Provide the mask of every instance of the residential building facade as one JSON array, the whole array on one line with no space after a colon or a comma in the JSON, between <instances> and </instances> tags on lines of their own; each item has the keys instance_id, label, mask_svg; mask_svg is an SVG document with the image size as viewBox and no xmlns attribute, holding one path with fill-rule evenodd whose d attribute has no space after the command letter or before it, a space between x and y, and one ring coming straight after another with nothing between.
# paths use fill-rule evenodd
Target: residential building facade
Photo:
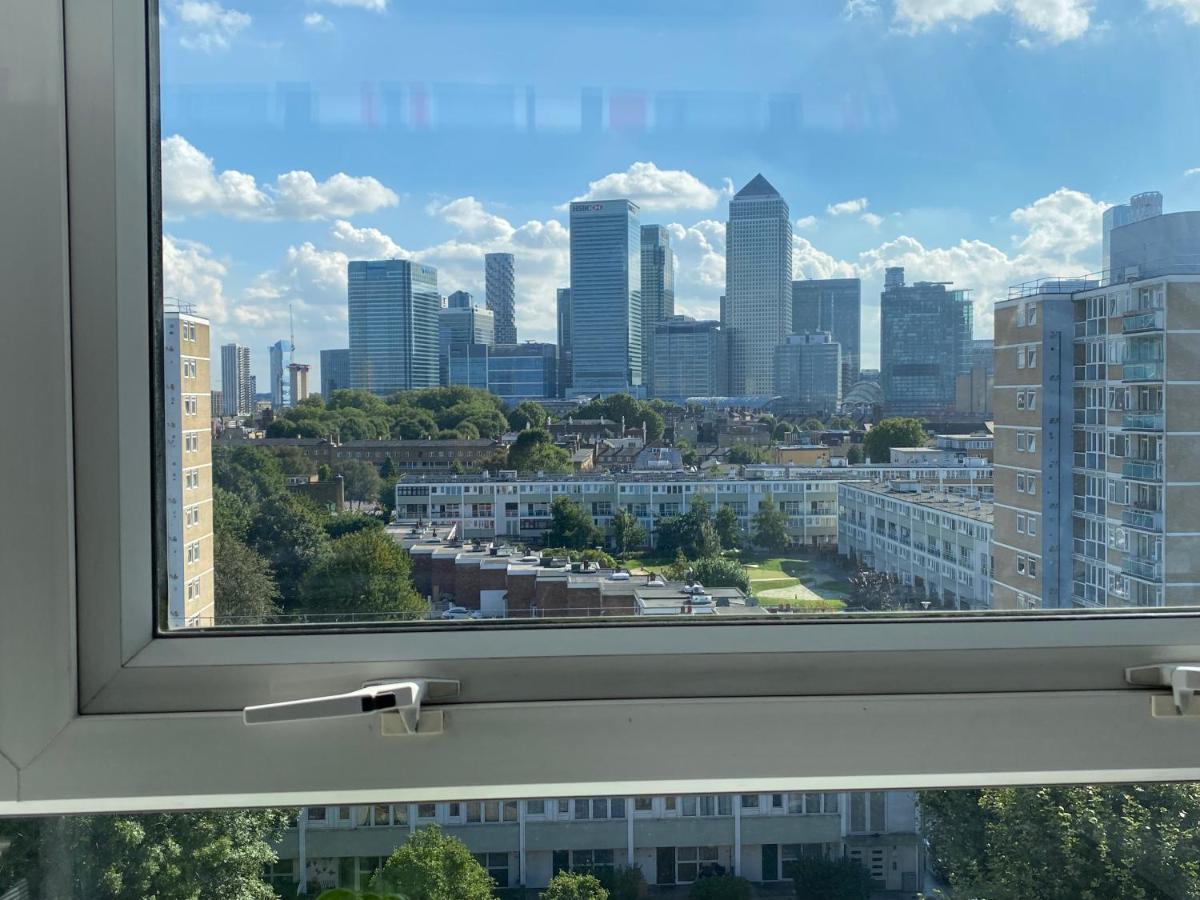
<instances>
[{"instance_id":1,"label":"residential building facade","mask_svg":"<svg viewBox=\"0 0 1200 900\"><path fill-rule=\"evenodd\" d=\"M726 286L723 320L728 325L730 348L730 392L735 395L771 395L775 389L775 349L792 332L792 229L788 205L770 183L759 173L730 200L726 236Z\"/></svg>"},{"instance_id":2,"label":"residential building facade","mask_svg":"<svg viewBox=\"0 0 1200 900\"><path fill-rule=\"evenodd\" d=\"M905 598L945 608L969 610L992 609L992 503L958 493L926 489L914 482L857 483L845 482L839 485L839 515L838 552L875 571L896 576L900 589L899 594Z\"/></svg>"},{"instance_id":3,"label":"residential building facade","mask_svg":"<svg viewBox=\"0 0 1200 900\"><path fill-rule=\"evenodd\" d=\"M220 414L226 416L245 416L253 413L254 401L250 380L250 348L236 343L229 343L221 346L222 387L221 391L222 405L219 409Z\"/></svg>"},{"instance_id":4,"label":"residential building facade","mask_svg":"<svg viewBox=\"0 0 1200 900\"><path fill-rule=\"evenodd\" d=\"M320 350L321 393L327 402L335 390L351 388L350 377L350 351L346 349Z\"/></svg>"},{"instance_id":5,"label":"residential building facade","mask_svg":"<svg viewBox=\"0 0 1200 900\"><path fill-rule=\"evenodd\" d=\"M946 283L924 282L906 285L902 266L886 269L884 290L881 296L881 381L888 413L895 415L939 415L955 407L957 375L969 370L973 329L973 314L969 291L947 289Z\"/></svg>"},{"instance_id":6,"label":"residential building facade","mask_svg":"<svg viewBox=\"0 0 1200 900\"><path fill-rule=\"evenodd\" d=\"M689 316L673 315L656 324L652 334L650 355L655 361L652 391L654 397L680 402L692 397L722 396L728 393L728 343L724 327L718 321L698 321Z\"/></svg>"},{"instance_id":7,"label":"residential building facade","mask_svg":"<svg viewBox=\"0 0 1200 900\"><path fill-rule=\"evenodd\" d=\"M438 345L438 316L441 305L435 268L404 260L392 259L373 261L351 261L348 266L348 300L351 376L352 387L383 395L397 391L436 387L439 382Z\"/></svg>"},{"instance_id":8,"label":"residential building facade","mask_svg":"<svg viewBox=\"0 0 1200 900\"><path fill-rule=\"evenodd\" d=\"M843 369L840 346L827 331L788 335L785 342L776 348L776 390L783 402L804 413L827 414L838 411L841 399Z\"/></svg>"},{"instance_id":9,"label":"residential building facade","mask_svg":"<svg viewBox=\"0 0 1200 900\"><path fill-rule=\"evenodd\" d=\"M847 390L859 379L861 352L861 280L856 278L808 279L792 281L792 334L802 334L809 332L830 332L833 341L841 346L842 390Z\"/></svg>"},{"instance_id":10,"label":"residential building facade","mask_svg":"<svg viewBox=\"0 0 1200 900\"><path fill-rule=\"evenodd\" d=\"M653 389L655 356L653 342L655 330L659 323L673 316L675 307L673 253L667 228L661 225L642 225L641 230L641 278L640 282L642 310L643 381Z\"/></svg>"},{"instance_id":11,"label":"residential building facade","mask_svg":"<svg viewBox=\"0 0 1200 900\"><path fill-rule=\"evenodd\" d=\"M495 320L495 343L504 345L515 344L517 340L517 332L515 320L515 264L513 253L487 253L485 257L485 300L487 308L493 313Z\"/></svg>"},{"instance_id":12,"label":"residential building facade","mask_svg":"<svg viewBox=\"0 0 1200 900\"><path fill-rule=\"evenodd\" d=\"M164 380L165 476L167 545L167 627L174 629L214 625L213 536L212 425L209 321L186 304L169 304L164 313Z\"/></svg>"},{"instance_id":13,"label":"residential building facade","mask_svg":"<svg viewBox=\"0 0 1200 900\"><path fill-rule=\"evenodd\" d=\"M621 199L595 202L577 202L570 205L570 230L572 393L589 395L640 391L643 381L643 361L640 280L641 263L639 209L633 202Z\"/></svg>"}]
</instances>

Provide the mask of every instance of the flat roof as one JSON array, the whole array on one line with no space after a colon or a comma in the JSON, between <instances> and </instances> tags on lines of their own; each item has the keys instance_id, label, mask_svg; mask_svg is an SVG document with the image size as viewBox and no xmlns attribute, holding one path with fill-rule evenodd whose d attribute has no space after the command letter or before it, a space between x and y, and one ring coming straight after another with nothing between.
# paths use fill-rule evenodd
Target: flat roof
<instances>
[{"instance_id":1,"label":"flat roof","mask_svg":"<svg viewBox=\"0 0 1200 900\"><path fill-rule=\"evenodd\" d=\"M941 512L957 515L990 525L993 521L993 502L971 497L964 494L944 491L922 490L915 491L897 490L892 485L884 483L854 483L850 487L890 499L913 504Z\"/></svg>"}]
</instances>

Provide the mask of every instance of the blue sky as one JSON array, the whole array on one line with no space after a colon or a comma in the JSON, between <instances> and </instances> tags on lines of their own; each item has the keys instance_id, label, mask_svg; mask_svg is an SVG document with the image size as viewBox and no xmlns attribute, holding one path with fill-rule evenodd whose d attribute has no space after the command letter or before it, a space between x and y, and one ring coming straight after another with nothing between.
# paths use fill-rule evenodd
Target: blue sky
<instances>
[{"instance_id":1,"label":"blue sky","mask_svg":"<svg viewBox=\"0 0 1200 900\"><path fill-rule=\"evenodd\" d=\"M1074 274L1099 268L1099 216L1104 206L1147 188L1164 191L1167 210L1200 208L1200 140L1200 0L819 0L812 2L583 3L371 0L163 0L161 34L165 234L168 293L192 301L213 320L215 339L251 345L254 371L265 381L267 345L287 334L289 304L294 308L299 360L316 364L319 349L345 346L345 262L351 258L401 254L438 266L442 293L464 287L482 299L482 253L505 249L517 254L519 336L552 341L554 288L568 284L565 202L575 198L629 196L642 205L642 221L673 226L679 311L714 317L723 285L723 232L729 193L761 171L788 200L796 230L795 277L858 275L864 279L864 364L873 365L878 349L878 294L885 265L906 265L910 278L948 280L975 291L977 334L990 337L990 304L1012 283L1045 274Z\"/></svg>"}]
</instances>

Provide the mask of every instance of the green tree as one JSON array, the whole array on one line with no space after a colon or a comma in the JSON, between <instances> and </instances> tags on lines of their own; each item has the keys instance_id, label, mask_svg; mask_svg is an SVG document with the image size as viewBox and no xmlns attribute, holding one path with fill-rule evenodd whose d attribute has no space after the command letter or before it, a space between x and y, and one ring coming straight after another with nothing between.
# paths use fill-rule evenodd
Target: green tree
<instances>
[{"instance_id":1,"label":"green tree","mask_svg":"<svg viewBox=\"0 0 1200 900\"><path fill-rule=\"evenodd\" d=\"M751 883L747 879L727 874L702 878L694 883L688 894L689 900L749 900L753 896ZM809 896L822 896L814 894Z\"/></svg>"},{"instance_id":2,"label":"green tree","mask_svg":"<svg viewBox=\"0 0 1200 900\"><path fill-rule=\"evenodd\" d=\"M317 467L317 476L319 481L323 482L327 482L332 480L334 476L333 469L327 464L323 463Z\"/></svg>"},{"instance_id":3,"label":"green tree","mask_svg":"<svg viewBox=\"0 0 1200 900\"><path fill-rule=\"evenodd\" d=\"M243 542L246 539L257 511L253 505L241 496L218 485L214 487L213 504L213 531L216 536L227 536Z\"/></svg>"},{"instance_id":4,"label":"green tree","mask_svg":"<svg viewBox=\"0 0 1200 900\"><path fill-rule=\"evenodd\" d=\"M611 519L610 526L614 546L619 556L623 556L633 549L642 547L646 540L646 532L635 516L626 509L621 507Z\"/></svg>"},{"instance_id":5,"label":"green tree","mask_svg":"<svg viewBox=\"0 0 1200 900\"><path fill-rule=\"evenodd\" d=\"M740 548L742 541L742 534L736 513L731 505L722 505L717 511L714 519L714 523L721 548L730 550Z\"/></svg>"},{"instance_id":6,"label":"green tree","mask_svg":"<svg viewBox=\"0 0 1200 900\"><path fill-rule=\"evenodd\" d=\"M545 537L545 545L575 549L593 547L603 542L603 533L592 521L580 506L566 496L560 494L554 498L551 508L551 526Z\"/></svg>"},{"instance_id":7,"label":"green tree","mask_svg":"<svg viewBox=\"0 0 1200 900\"><path fill-rule=\"evenodd\" d=\"M294 604L299 594L299 585L309 568L325 557L329 549L329 540L324 527L327 514L310 501L287 492L283 492L269 498L259 507L247 536L249 545L267 560L275 574L285 609Z\"/></svg>"},{"instance_id":8,"label":"green tree","mask_svg":"<svg viewBox=\"0 0 1200 900\"><path fill-rule=\"evenodd\" d=\"M857 444L851 444L847 451L846 459L848 465L859 465L863 463L864 459L864 455L861 447Z\"/></svg>"},{"instance_id":9,"label":"green tree","mask_svg":"<svg viewBox=\"0 0 1200 900\"><path fill-rule=\"evenodd\" d=\"M593 562L602 568L613 569L617 568L617 561L608 553L594 547L583 548L547 547L540 551L541 558L559 558L570 557L573 561Z\"/></svg>"},{"instance_id":10,"label":"green tree","mask_svg":"<svg viewBox=\"0 0 1200 900\"><path fill-rule=\"evenodd\" d=\"M63 900L210 900L274 900L276 894L260 877L266 865L278 859L272 847L281 837L291 818L284 810L217 811L129 816L54 816L20 819L0 824L0 840L10 842L8 849L0 855L0 893L22 880L27 881L33 895ZM64 859L74 862L65 878L60 863Z\"/></svg>"},{"instance_id":11,"label":"green tree","mask_svg":"<svg viewBox=\"0 0 1200 900\"><path fill-rule=\"evenodd\" d=\"M214 486L221 488L253 505L257 504L269 497L285 491L284 474L277 458L261 447L244 445L231 448L219 446L213 448L212 457Z\"/></svg>"},{"instance_id":12,"label":"green tree","mask_svg":"<svg viewBox=\"0 0 1200 900\"><path fill-rule=\"evenodd\" d=\"M781 422L776 425L772 436L774 441L778 443L786 442L789 438L793 430L791 424L786 422Z\"/></svg>"},{"instance_id":13,"label":"green tree","mask_svg":"<svg viewBox=\"0 0 1200 900\"><path fill-rule=\"evenodd\" d=\"M541 900L608 900L609 894L598 878L591 874L573 873L564 870L556 874L550 882L546 890L540 894Z\"/></svg>"},{"instance_id":14,"label":"green tree","mask_svg":"<svg viewBox=\"0 0 1200 900\"><path fill-rule=\"evenodd\" d=\"M330 517L325 523L325 530L329 537L334 540L348 534L364 530L383 530L384 524L377 516L359 512L343 512Z\"/></svg>"},{"instance_id":15,"label":"green tree","mask_svg":"<svg viewBox=\"0 0 1200 900\"><path fill-rule=\"evenodd\" d=\"M375 890L393 892L409 900L492 900L494 881L461 841L445 834L434 824L417 830L389 857L373 884Z\"/></svg>"},{"instance_id":16,"label":"green tree","mask_svg":"<svg viewBox=\"0 0 1200 900\"><path fill-rule=\"evenodd\" d=\"M344 478L344 491L347 499L358 503L376 500L383 485L377 468L372 464L363 460L350 459L339 462L338 473Z\"/></svg>"},{"instance_id":17,"label":"green tree","mask_svg":"<svg viewBox=\"0 0 1200 900\"><path fill-rule=\"evenodd\" d=\"M765 496L751 520L753 540L756 545L771 552L778 553L786 549L789 540L787 532L787 517L779 508L770 496Z\"/></svg>"},{"instance_id":18,"label":"green tree","mask_svg":"<svg viewBox=\"0 0 1200 900\"><path fill-rule=\"evenodd\" d=\"M317 471L317 467L309 457L297 446L284 445L268 447L268 451L278 460L280 467L285 475L313 474Z\"/></svg>"},{"instance_id":19,"label":"green tree","mask_svg":"<svg viewBox=\"0 0 1200 900\"><path fill-rule=\"evenodd\" d=\"M411 564L408 555L382 529L367 529L349 533L332 542L329 553L315 564L304 578L301 588L301 597L304 609L317 614L395 614L396 618L411 619L420 618L428 612L428 603L417 594L411 580Z\"/></svg>"},{"instance_id":20,"label":"green tree","mask_svg":"<svg viewBox=\"0 0 1200 900\"><path fill-rule=\"evenodd\" d=\"M640 866L632 866L618 866L613 869L612 874L604 880L605 886L609 892L609 900L639 900L646 895L646 882Z\"/></svg>"},{"instance_id":21,"label":"green tree","mask_svg":"<svg viewBox=\"0 0 1200 900\"><path fill-rule=\"evenodd\" d=\"M269 563L260 555L232 534L223 532L215 535L214 570L214 612L217 624L240 625L257 625L268 621L279 612L278 602L280 593Z\"/></svg>"},{"instance_id":22,"label":"green tree","mask_svg":"<svg viewBox=\"0 0 1200 900\"><path fill-rule=\"evenodd\" d=\"M825 430L825 424L819 419L814 417L810 417L803 422L800 427L800 430L808 432L820 432Z\"/></svg>"},{"instance_id":23,"label":"green tree","mask_svg":"<svg viewBox=\"0 0 1200 900\"><path fill-rule=\"evenodd\" d=\"M647 440L653 442L660 440L665 430L664 420L653 404L637 400L629 395L621 393L611 395L601 400L594 400L580 409L574 417L582 419L602 417L617 423L624 422L626 428L640 428L645 425Z\"/></svg>"},{"instance_id":24,"label":"green tree","mask_svg":"<svg viewBox=\"0 0 1200 900\"><path fill-rule=\"evenodd\" d=\"M1128 786L1082 786L990 789L949 797L947 792L921 792L919 800L934 861L951 885L966 896L986 896L991 900L1066 900L1082 896L1098 900L1135 900L1200 896L1200 784L1143 784Z\"/></svg>"},{"instance_id":25,"label":"green tree","mask_svg":"<svg viewBox=\"0 0 1200 900\"><path fill-rule=\"evenodd\" d=\"M735 560L718 556L709 556L692 561L689 565L695 577L701 584L711 587L734 587L746 594L750 594L750 582L749 575L745 567Z\"/></svg>"},{"instance_id":26,"label":"green tree","mask_svg":"<svg viewBox=\"0 0 1200 900\"><path fill-rule=\"evenodd\" d=\"M522 472L544 471L548 473L563 473L571 471L571 462L570 453L552 444L550 433L543 428L531 428L521 432L509 450L507 456L506 467Z\"/></svg>"},{"instance_id":27,"label":"green tree","mask_svg":"<svg viewBox=\"0 0 1200 900\"><path fill-rule=\"evenodd\" d=\"M863 449L867 457L874 463L890 463L890 450L895 447L921 447L925 445L928 438L922 423L918 418L889 418L883 420L870 429L865 436Z\"/></svg>"},{"instance_id":28,"label":"green tree","mask_svg":"<svg viewBox=\"0 0 1200 900\"><path fill-rule=\"evenodd\" d=\"M399 471L390 455L385 457L383 462L379 468L379 474L381 479L386 483L390 482L393 484L399 477Z\"/></svg>"},{"instance_id":29,"label":"green tree","mask_svg":"<svg viewBox=\"0 0 1200 900\"><path fill-rule=\"evenodd\" d=\"M868 900L872 895L872 881L869 873L858 863L848 859L832 860L804 857L789 865L798 899L820 898L824 900Z\"/></svg>"},{"instance_id":30,"label":"green tree","mask_svg":"<svg viewBox=\"0 0 1200 900\"><path fill-rule=\"evenodd\" d=\"M680 545L688 558L696 558L718 555L721 551L721 544L717 530L712 519L710 502L702 495L694 495L689 505L688 512L680 516Z\"/></svg>"},{"instance_id":31,"label":"green tree","mask_svg":"<svg viewBox=\"0 0 1200 900\"><path fill-rule=\"evenodd\" d=\"M747 465L767 462L769 458L766 449L743 442L739 442L732 445L728 455L728 462L739 465Z\"/></svg>"},{"instance_id":32,"label":"green tree","mask_svg":"<svg viewBox=\"0 0 1200 900\"><path fill-rule=\"evenodd\" d=\"M524 401L508 414L508 420L510 428L515 431L519 431L529 427L545 428L549 415L544 406L534 401Z\"/></svg>"},{"instance_id":33,"label":"green tree","mask_svg":"<svg viewBox=\"0 0 1200 900\"><path fill-rule=\"evenodd\" d=\"M856 427L853 420L847 416L833 416L828 423L828 430L847 431L852 430Z\"/></svg>"}]
</instances>

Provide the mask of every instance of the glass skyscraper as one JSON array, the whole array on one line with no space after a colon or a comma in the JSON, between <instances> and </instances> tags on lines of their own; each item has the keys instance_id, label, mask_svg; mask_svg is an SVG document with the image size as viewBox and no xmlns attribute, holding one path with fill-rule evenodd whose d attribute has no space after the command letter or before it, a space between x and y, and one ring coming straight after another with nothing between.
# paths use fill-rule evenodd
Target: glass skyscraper
<instances>
[{"instance_id":1,"label":"glass skyscraper","mask_svg":"<svg viewBox=\"0 0 1200 900\"><path fill-rule=\"evenodd\" d=\"M324 399L328 400L332 393L337 390L350 388L350 353L349 349L320 350L320 377L321 393Z\"/></svg>"},{"instance_id":2,"label":"glass skyscraper","mask_svg":"<svg viewBox=\"0 0 1200 900\"><path fill-rule=\"evenodd\" d=\"M769 395L775 391L775 348L785 342L792 329L792 231L788 205L770 183L759 173L730 200L726 237L726 289L723 318L729 327L731 392L735 395Z\"/></svg>"},{"instance_id":3,"label":"glass skyscraper","mask_svg":"<svg viewBox=\"0 0 1200 900\"><path fill-rule=\"evenodd\" d=\"M556 311L557 325L558 369L558 397L567 397L572 383L571 314L571 289L560 287L557 291L557 304Z\"/></svg>"},{"instance_id":4,"label":"glass skyscraper","mask_svg":"<svg viewBox=\"0 0 1200 900\"><path fill-rule=\"evenodd\" d=\"M641 229L641 287L642 311L643 382L653 387L653 338L656 326L661 322L674 315L674 282L673 259L669 231L662 225L644 225Z\"/></svg>"},{"instance_id":5,"label":"glass skyscraper","mask_svg":"<svg viewBox=\"0 0 1200 900\"><path fill-rule=\"evenodd\" d=\"M576 395L635 392L642 386L641 256L639 206L625 199L576 203L570 205L570 228L572 393Z\"/></svg>"},{"instance_id":6,"label":"glass skyscraper","mask_svg":"<svg viewBox=\"0 0 1200 900\"><path fill-rule=\"evenodd\" d=\"M221 346L222 394L222 407L218 413L227 416L242 416L251 414L255 405L250 383L250 348L234 343Z\"/></svg>"},{"instance_id":7,"label":"glass skyscraper","mask_svg":"<svg viewBox=\"0 0 1200 900\"><path fill-rule=\"evenodd\" d=\"M861 326L861 280L856 278L812 279L792 281L792 333L802 335L809 332L828 332L841 349L841 384L844 392L857 382L860 368Z\"/></svg>"},{"instance_id":8,"label":"glass skyscraper","mask_svg":"<svg viewBox=\"0 0 1200 900\"><path fill-rule=\"evenodd\" d=\"M515 323L515 267L513 254L508 253L487 253L485 257L485 300L487 308L493 312L495 320L495 344L515 344L517 340L517 331Z\"/></svg>"},{"instance_id":9,"label":"glass skyscraper","mask_svg":"<svg viewBox=\"0 0 1200 900\"><path fill-rule=\"evenodd\" d=\"M512 406L527 400L542 400L554 398L557 388L557 350L555 345L547 343L529 342L517 345L501 345L488 347L487 378L487 389Z\"/></svg>"},{"instance_id":10,"label":"glass skyscraper","mask_svg":"<svg viewBox=\"0 0 1200 900\"><path fill-rule=\"evenodd\" d=\"M945 282L922 282L906 285L902 266L886 269L884 290L881 296L881 382L889 415L938 415L953 410L955 403L955 383L958 373L969 371L972 360L973 315L969 291L948 289Z\"/></svg>"},{"instance_id":11,"label":"glass skyscraper","mask_svg":"<svg viewBox=\"0 0 1200 900\"><path fill-rule=\"evenodd\" d=\"M278 409L290 404L288 379L285 375L286 367L285 356L291 352L292 348L290 341L283 339L274 343L269 349L269 358L271 385L270 389L271 397L271 405L273 409Z\"/></svg>"},{"instance_id":12,"label":"glass skyscraper","mask_svg":"<svg viewBox=\"0 0 1200 900\"><path fill-rule=\"evenodd\" d=\"M403 260L393 259L376 261L350 261L348 268L348 298L351 380L352 387L380 394L437 386L439 381L438 351L439 347L438 318L440 307L436 268Z\"/></svg>"}]
</instances>

